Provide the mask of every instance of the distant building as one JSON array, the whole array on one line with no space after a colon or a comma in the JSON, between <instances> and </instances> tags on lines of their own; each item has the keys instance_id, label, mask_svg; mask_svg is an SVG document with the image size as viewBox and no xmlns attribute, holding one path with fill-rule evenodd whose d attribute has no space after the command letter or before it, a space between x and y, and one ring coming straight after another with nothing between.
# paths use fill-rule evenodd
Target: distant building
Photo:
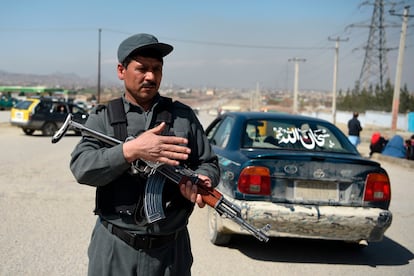
<instances>
[{"instance_id":1,"label":"distant building","mask_svg":"<svg viewBox=\"0 0 414 276\"><path fill-rule=\"evenodd\" d=\"M206 95L209 96L215 96L215 90L211 89L209 89L206 91Z\"/></svg>"}]
</instances>

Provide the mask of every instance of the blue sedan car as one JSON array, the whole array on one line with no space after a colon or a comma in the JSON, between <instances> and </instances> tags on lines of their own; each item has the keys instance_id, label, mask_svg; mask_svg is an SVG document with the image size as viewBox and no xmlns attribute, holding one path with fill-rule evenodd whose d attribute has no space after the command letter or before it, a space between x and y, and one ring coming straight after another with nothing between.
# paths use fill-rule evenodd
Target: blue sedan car
<instances>
[{"instance_id":1,"label":"blue sedan car","mask_svg":"<svg viewBox=\"0 0 414 276\"><path fill-rule=\"evenodd\" d=\"M296 237L346 241L364 246L371 242L381 241L392 220L392 214L389 210L391 195L390 181L386 171L376 162L362 157L339 128L326 121L304 116L275 113L251 112L229 112L218 117L205 129L208 138L219 158L221 178L218 188L230 201L241 207L243 218L259 229L269 223L271 228L267 235L274 237ZM230 242L231 235L249 233L230 220L221 218L211 207L208 213L210 239L213 244L224 245Z\"/></svg>"}]
</instances>

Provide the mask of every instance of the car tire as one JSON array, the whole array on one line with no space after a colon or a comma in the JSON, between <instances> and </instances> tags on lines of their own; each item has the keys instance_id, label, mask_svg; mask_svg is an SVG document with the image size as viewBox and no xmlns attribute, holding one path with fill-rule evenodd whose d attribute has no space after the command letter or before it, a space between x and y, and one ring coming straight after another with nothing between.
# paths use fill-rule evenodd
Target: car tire
<instances>
[{"instance_id":1,"label":"car tire","mask_svg":"<svg viewBox=\"0 0 414 276\"><path fill-rule=\"evenodd\" d=\"M23 132L27 135L32 135L33 134L35 130L31 129L27 129L23 128Z\"/></svg>"},{"instance_id":2,"label":"car tire","mask_svg":"<svg viewBox=\"0 0 414 276\"><path fill-rule=\"evenodd\" d=\"M222 227L221 222L221 218L219 214L212 208L208 206L208 228L210 241L215 245L217 245L221 246L229 244L231 239L231 235L229 234L225 234L221 232L220 231Z\"/></svg>"},{"instance_id":3,"label":"car tire","mask_svg":"<svg viewBox=\"0 0 414 276\"><path fill-rule=\"evenodd\" d=\"M44 124L42 128L42 135L45 136L53 136L56 131L57 131L57 125L51 122L48 122Z\"/></svg>"}]
</instances>

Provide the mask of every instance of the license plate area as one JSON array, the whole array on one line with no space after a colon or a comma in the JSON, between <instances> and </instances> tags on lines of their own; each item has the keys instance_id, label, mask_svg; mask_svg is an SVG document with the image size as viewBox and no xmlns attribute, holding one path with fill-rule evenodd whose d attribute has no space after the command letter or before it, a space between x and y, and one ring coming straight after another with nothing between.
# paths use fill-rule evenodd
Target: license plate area
<instances>
[{"instance_id":1,"label":"license plate area","mask_svg":"<svg viewBox=\"0 0 414 276\"><path fill-rule=\"evenodd\" d=\"M15 112L15 116L14 120L19 122L23 122L24 120L24 115L22 111L17 111Z\"/></svg>"},{"instance_id":2,"label":"license plate area","mask_svg":"<svg viewBox=\"0 0 414 276\"><path fill-rule=\"evenodd\" d=\"M335 182L310 181L309 181L299 181L294 181L294 200L314 201L335 202L339 202L339 184Z\"/></svg>"}]
</instances>

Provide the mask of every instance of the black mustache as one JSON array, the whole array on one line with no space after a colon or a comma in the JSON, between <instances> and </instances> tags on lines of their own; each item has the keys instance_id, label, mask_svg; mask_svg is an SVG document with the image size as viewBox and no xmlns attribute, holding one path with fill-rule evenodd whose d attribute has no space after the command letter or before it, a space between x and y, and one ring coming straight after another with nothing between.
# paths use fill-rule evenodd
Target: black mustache
<instances>
[{"instance_id":1,"label":"black mustache","mask_svg":"<svg viewBox=\"0 0 414 276\"><path fill-rule=\"evenodd\" d=\"M156 83L154 82L146 82L142 84L142 87L145 88L151 88L156 87Z\"/></svg>"}]
</instances>

